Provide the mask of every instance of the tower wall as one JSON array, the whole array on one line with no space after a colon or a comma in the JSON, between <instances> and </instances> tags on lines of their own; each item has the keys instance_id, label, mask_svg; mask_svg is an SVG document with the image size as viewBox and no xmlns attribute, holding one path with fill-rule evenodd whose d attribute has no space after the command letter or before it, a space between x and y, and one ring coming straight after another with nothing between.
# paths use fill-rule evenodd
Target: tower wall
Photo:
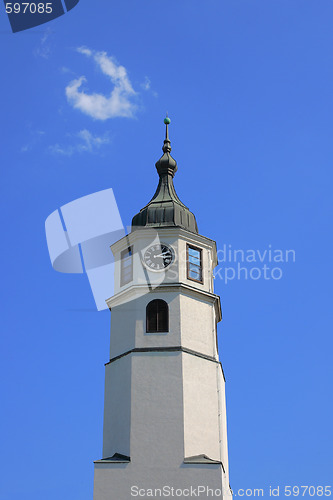
<instances>
[{"instance_id":1,"label":"tower wall","mask_svg":"<svg viewBox=\"0 0 333 500\"><path fill-rule=\"evenodd\" d=\"M201 291L213 293L213 270L217 262L216 249L216 245L214 241L208 238L190 233L182 229L166 227L156 230L152 229L141 229L130 234L113 244L111 248L114 255L115 263L115 270L114 291L115 295L129 290L134 286L151 285L153 289L160 284L177 283L182 283ZM160 273L147 269L143 263L144 253L149 246L158 243L165 243L173 248L175 255L175 260L166 270ZM203 283L193 281L188 279L187 274L187 265L186 260L187 244L198 246L202 249L203 279ZM129 283L121 285L121 252L131 246L133 253L133 280Z\"/></svg>"},{"instance_id":2,"label":"tower wall","mask_svg":"<svg viewBox=\"0 0 333 500\"><path fill-rule=\"evenodd\" d=\"M133 465L167 467L173 465L181 465L184 458L183 398L182 377L182 358L181 353L175 352L161 353L137 353L132 356L132 398L131 411L132 415L131 438L131 461Z\"/></svg>"},{"instance_id":3,"label":"tower wall","mask_svg":"<svg viewBox=\"0 0 333 500\"><path fill-rule=\"evenodd\" d=\"M223 418L225 414L224 383L220 364L183 351L174 352L135 352L106 365L104 436L103 458L111 457L116 453L131 457L131 462L152 465L158 463L166 465L183 462L185 458L204 455L213 460L222 461L224 468L228 468L227 459L226 424Z\"/></svg>"},{"instance_id":4,"label":"tower wall","mask_svg":"<svg viewBox=\"0 0 333 500\"><path fill-rule=\"evenodd\" d=\"M144 488L162 488L167 485L183 489L205 485L229 495L228 467L224 389L224 380L218 357L216 324L221 318L219 298L213 293L212 272L216 262L215 243L208 239L177 228L165 228L158 231L159 241L171 245L176 255L175 260L165 272L158 273L147 270L141 261L144 250L152 244L151 231L144 229L131 234L112 246L116 258L115 271L115 296L107 301L111 311L110 362L106 365L103 446L103 459L95 462L94 500L128 500L132 497L130 489L132 485ZM166 300L169 308L169 332L146 333L146 306L153 299ZM188 242L202 248L203 284L188 279L185 257ZM120 255L130 244L133 252L133 280L125 286L120 286ZM206 495L201 493L200 498L212 498L212 492Z\"/></svg>"},{"instance_id":5,"label":"tower wall","mask_svg":"<svg viewBox=\"0 0 333 500\"><path fill-rule=\"evenodd\" d=\"M112 308L111 319L110 359L111 359L135 348L158 347L180 345L181 339L180 316L180 300L178 291L174 291L162 292L158 290L150 292L147 290L143 295L135 299L118 305ZM161 333L146 333L146 308L149 302L160 297L167 302L169 307L169 332Z\"/></svg>"},{"instance_id":6,"label":"tower wall","mask_svg":"<svg viewBox=\"0 0 333 500\"><path fill-rule=\"evenodd\" d=\"M163 498L161 491L169 492L165 497L184 498L198 497L202 500L206 500L231 498L229 486L223 487L223 473L221 465L215 464L208 465L192 464L183 464L179 467L172 466L162 467L155 465L149 468L139 466L135 467L131 464L104 464L100 463L95 465L94 490L93 500L129 500L136 497L145 500ZM184 491L183 497L176 493L177 490ZM138 494L140 489L144 490L147 494ZM175 494L171 495L172 489Z\"/></svg>"},{"instance_id":7,"label":"tower wall","mask_svg":"<svg viewBox=\"0 0 333 500\"><path fill-rule=\"evenodd\" d=\"M180 294L180 315L181 335L182 345L197 352L217 359L216 326L217 319L215 310L212 304L212 300L205 296L200 297L191 295Z\"/></svg>"},{"instance_id":8,"label":"tower wall","mask_svg":"<svg viewBox=\"0 0 333 500\"><path fill-rule=\"evenodd\" d=\"M116 453L130 457L130 440L131 418L131 393L132 383L131 379L132 375L131 361L130 357L123 357L117 361L106 366L105 373L104 421L103 430L103 458L107 458L111 457Z\"/></svg>"},{"instance_id":9,"label":"tower wall","mask_svg":"<svg viewBox=\"0 0 333 500\"><path fill-rule=\"evenodd\" d=\"M219 412L217 378L217 371L221 369L218 364L199 357L188 354L184 354L183 359L183 383L184 405L184 437L185 457L189 457L201 455L205 455L213 460L220 461L221 457L220 443L221 433L219 418Z\"/></svg>"},{"instance_id":10,"label":"tower wall","mask_svg":"<svg viewBox=\"0 0 333 500\"><path fill-rule=\"evenodd\" d=\"M113 377L106 385L106 396L109 400L105 407L106 416L104 432L105 440L110 440L110 445L105 441L106 458L116 452L125 454L129 448L130 461L126 463L112 463L100 461L95 464L94 500L128 500L141 488L148 490L168 488L197 491L203 486L208 487L209 491L200 493L200 498L207 499L212 497L212 491L220 490L222 494L219 498L226 497L229 491L228 482L224 463L184 463L184 460L200 455L206 455L217 462L221 460L220 438L223 434L220 417L218 374L222 372L219 364L185 352L180 351L164 353L134 353L123 357L107 366L107 377ZM120 380L116 377L130 370L130 410L125 402L128 397L128 378ZM114 391L115 383L126 389L124 393L120 390ZM139 497L147 499L155 496L149 493ZM112 413L117 416L116 420L109 417ZM130 416L131 423L129 428L127 417ZM130 437L126 432L130 427Z\"/></svg>"}]
</instances>

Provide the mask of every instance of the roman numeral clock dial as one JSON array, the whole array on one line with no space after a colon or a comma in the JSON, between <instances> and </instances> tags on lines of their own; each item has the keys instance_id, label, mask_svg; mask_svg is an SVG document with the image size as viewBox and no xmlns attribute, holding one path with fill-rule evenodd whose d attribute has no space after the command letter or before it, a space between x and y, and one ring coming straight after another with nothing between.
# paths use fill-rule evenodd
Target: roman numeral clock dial
<instances>
[{"instance_id":1,"label":"roman numeral clock dial","mask_svg":"<svg viewBox=\"0 0 333 500\"><path fill-rule=\"evenodd\" d=\"M166 269L174 260L174 253L172 248L165 244L155 244L146 249L144 254L143 261L144 265L150 270L159 271Z\"/></svg>"}]
</instances>

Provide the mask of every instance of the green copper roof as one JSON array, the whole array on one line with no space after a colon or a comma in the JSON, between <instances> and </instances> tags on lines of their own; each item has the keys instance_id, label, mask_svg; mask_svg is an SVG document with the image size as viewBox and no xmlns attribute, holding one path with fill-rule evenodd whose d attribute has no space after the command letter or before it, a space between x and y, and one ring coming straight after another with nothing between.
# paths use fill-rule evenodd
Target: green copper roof
<instances>
[{"instance_id":1,"label":"green copper roof","mask_svg":"<svg viewBox=\"0 0 333 500\"><path fill-rule=\"evenodd\" d=\"M176 193L173 183L173 178L177 170L177 163L171 155L171 145L168 132L168 126L171 120L167 117L164 121L166 128L166 135L162 149L163 155L156 164L156 168L159 175L159 184L153 197L148 204L135 215L132 220L132 230L143 227L170 227L174 226L181 227L195 233L198 233L197 223L194 214L181 202Z\"/></svg>"}]
</instances>

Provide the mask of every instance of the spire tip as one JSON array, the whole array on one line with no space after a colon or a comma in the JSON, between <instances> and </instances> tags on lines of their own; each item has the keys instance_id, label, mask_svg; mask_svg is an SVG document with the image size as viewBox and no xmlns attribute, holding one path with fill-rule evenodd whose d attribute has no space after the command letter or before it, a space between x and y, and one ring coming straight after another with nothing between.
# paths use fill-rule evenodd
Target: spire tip
<instances>
[{"instance_id":1,"label":"spire tip","mask_svg":"<svg viewBox=\"0 0 333 500\"><path fill-rule=\"evenodd\" d=\"M164 119L164 123L166 126L166 133L163 147L162 149L164 153L170 153L171 151L171 146L169 138L169 135L168 126L171 122L170 118L168 117L168 113L166 113L166 117Z\"/></svg>"}]
</instances>

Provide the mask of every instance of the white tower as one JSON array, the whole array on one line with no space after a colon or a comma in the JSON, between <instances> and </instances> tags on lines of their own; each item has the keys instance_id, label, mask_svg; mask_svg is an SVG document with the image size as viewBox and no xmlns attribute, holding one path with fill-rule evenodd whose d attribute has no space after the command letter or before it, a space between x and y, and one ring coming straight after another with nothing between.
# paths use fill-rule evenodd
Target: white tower
<instances>
[{"instance_id":1,"label":"white tower","mask_svg":"<svg viewBox=\"0 0 333 500\"><path fill-rule=\"evenodd\" d=\"M106 365L103 449L103 459L95 461L94 500L129 500L133 498L152 498L198 496L202 498L218 498L230 496L228 464L225 394L225 380L217 349L217 324L221 319L220 299L213 291L213 270L217 263L216 245L214 241L198 234L195 217L176 195L172 181L178 165L172 157L168 131L170 120L166 118L166 137L163 147L163 155L156 164L160 180L154 197L133 219L131 233L111 246L115 259L115 295L107 301L111 314L111 337L110 360Z\"/></svg>"}]
</instances>

